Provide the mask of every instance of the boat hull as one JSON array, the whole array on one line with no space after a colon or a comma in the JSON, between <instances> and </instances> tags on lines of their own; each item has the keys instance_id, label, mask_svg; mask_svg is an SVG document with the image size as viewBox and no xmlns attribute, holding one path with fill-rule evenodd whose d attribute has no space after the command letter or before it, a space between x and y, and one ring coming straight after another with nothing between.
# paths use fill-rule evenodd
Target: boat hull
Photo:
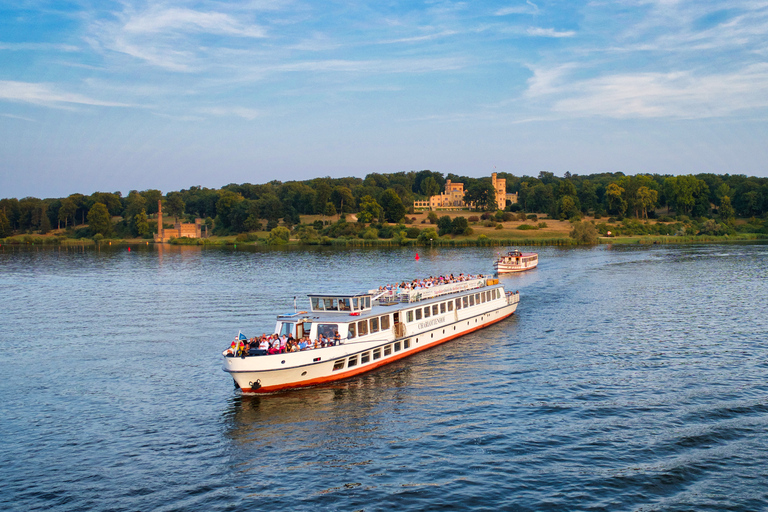
<instances>
[{"instance_id":1,"label":"boat hull","mask_svg":"<svg viewBox=\"0 0 768 512\"><path fill-rule=\"evenodd\" d=\"M515 264L506 264L498 262L494 264L494 269L497 274L510 273L516 273L531 270L537 267L537 262L525 267Z\"/></svg>"},{"instance_id":2,"label":"boat hull","mask_svg":"<svg viewBox=\"0 0 768 512\"><path fill-rule=\"evenodd\" d=\"M242 358L226 357L224 370L230 373L238 387L245 393L270 393L288 389L318 385L350 378L375 369L491 325L511 316L516 310L520 296L513 296L500 299L500 306L490 310L469 312L466 316L461 316L456 312L446 314L432 320L437 327L424 329L401 337L395 337L391 330L388 338L359 342L348 342L337 346L294 353ZM376 359L374 353L377 349L384 356ZM362 363L364 354L368 354L368 362ZM353 358L355 366L348 365Z\"/></svg>"}]
</instances>

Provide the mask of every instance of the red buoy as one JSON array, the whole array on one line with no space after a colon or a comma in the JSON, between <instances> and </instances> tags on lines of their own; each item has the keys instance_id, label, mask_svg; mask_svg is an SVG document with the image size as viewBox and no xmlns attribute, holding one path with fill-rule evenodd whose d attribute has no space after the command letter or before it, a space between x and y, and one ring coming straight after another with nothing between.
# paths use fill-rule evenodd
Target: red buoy
<instances>
[{"instance_id":1,"label":"red buoy","mask_svg":"<svg viewBox=\"0 0 768 512\"><path fill-rule=\"evenodd\" d=\"M416 253L415 258L416 262L417 261L419 260L419 256L418 253Z\"/></svg>"}]
</instances>

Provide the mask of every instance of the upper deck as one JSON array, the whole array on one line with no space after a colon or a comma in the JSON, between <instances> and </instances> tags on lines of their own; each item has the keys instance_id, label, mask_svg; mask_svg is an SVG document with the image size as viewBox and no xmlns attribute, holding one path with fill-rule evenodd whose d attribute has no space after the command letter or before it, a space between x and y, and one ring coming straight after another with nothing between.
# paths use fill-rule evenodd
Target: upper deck
<instances>
[{"instance_id":1,"label":"upper deck","mask_svg":"<svg viewBox=\"0 0 768 512\"><path fill-rule=\"evenodd\" d=\"M498 284L498 279L494 279L483 276L475 276L468 279L449 282L442 284L404 288L370 290L366 293L348 294L309 294L310 310L291 314L278 315L278 319L289 320L304 316L322 317L328 320L348 321L350 316L363 316L380 314L383 309L398 309L414 303L430 303L447 295L460 293Z\"/></svg>"}]
</instances>

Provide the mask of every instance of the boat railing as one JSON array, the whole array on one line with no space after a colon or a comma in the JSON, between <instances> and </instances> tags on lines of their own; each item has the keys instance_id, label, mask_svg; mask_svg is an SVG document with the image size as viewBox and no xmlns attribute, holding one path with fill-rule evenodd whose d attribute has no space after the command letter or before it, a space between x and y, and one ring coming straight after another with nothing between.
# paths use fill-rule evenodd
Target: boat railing
<instances>
[{"instance_id":1,"label":"boat railing","mask_svg":"<svg viewBox=\"0 0 768 512\"><path fill-rule=\"evenodd\" d=\"M398 294L399 302L406 303L415 302L462 291L480 288L486 285L486 280L483 276L482 278L468 280L412 290L403 291Z\"/></svg>"},{"instance_id":2,"label":"boat railing","mask_svg":"<svg viewBox=\"0 0 768 512\"><path fill-rule=\"evenodd\" d=\"M507 292L507 301L509 305L515 304L519 303L520 299L520 295L518 290L514 292Z\"/></svg>"}]
</instances>

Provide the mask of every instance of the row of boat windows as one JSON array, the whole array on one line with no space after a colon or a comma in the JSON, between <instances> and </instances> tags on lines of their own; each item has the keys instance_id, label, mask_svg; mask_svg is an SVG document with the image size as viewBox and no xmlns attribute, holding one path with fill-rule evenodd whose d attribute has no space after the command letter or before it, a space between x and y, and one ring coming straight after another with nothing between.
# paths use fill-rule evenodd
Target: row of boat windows
<instances>
[{"instance_id":1,"label":"row of boat windows","mask_svg":"<svg viewBox=\"0 0 768 512\"><path fill-rule=\"evenodd\" d=\"M406 320L408 322L416 321L436 315L441 314L487 302L501 297L501 292L499 288L464 296L428 306L412 309L405 312ZM383 315L383 316L371 318L366 320L350 323L348 329L348 338L353 338L390 329L390 315Z\"/></svg>"},{"instance_id":2,"label":"row of boat windows","mask_svg":"<svg viewBox=\"0 0 768 512\"><path fill-rule=\"evenodd\" d=\"M468 295L458 298L430 306L410 310L406 312L406 321L409 322L417 321L428 317L449 311L457 310L469 307L492 300L500 298L501 294L499 287L495 289Z\"/></svg>"},{"instance_id":3,"label":"row of boat windows","mask_svg":"<svg viewBox=\"0 0 768 512\"><path fill-rule=\"evenodd\" d=\"M401 342L397 342L365 352L359 355L359 364L361 365L389 356L394 353L410 348L411 339L406 339ZM354 367L358 365L358 355L354 355L344 359L335 361L333 369L335 371L344 369L346 362L346 367L349 368Z\"/></svg>"}]
</instances>

